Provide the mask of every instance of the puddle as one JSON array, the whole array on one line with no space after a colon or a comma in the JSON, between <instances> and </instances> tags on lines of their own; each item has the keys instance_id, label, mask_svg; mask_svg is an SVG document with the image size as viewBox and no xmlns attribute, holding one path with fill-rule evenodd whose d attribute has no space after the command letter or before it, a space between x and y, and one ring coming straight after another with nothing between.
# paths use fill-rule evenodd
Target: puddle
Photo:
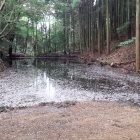
<instances>
[{"instance_id":1,"label":"puddle","mask_svg":"<svg viewBox=\"0 0 140 140\"><path fill-rule=\"evenodd\" d=\"M44 102L56 102L67 101L94 100L121 101L124 102L129 101L140 105L140 77L137 75L132 75L118 74L111 68L106 67L102 67L95 65L88 66L80 64L70 63L67 60L65 63L57 61L45 60L38 60L28 59L30 60L14 61L12 63L12 67L8 69L11 74L10 76L0 79L0 107L4 106L15 107L30 106L39 104Z\"/></svg>"}]
</instances>

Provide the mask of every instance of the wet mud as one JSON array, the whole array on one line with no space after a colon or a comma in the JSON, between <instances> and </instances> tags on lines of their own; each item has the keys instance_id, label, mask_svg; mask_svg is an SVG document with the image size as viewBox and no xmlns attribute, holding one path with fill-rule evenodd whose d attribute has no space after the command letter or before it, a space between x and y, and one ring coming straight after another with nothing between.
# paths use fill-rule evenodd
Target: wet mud
<instances>
[{"instance_id":1,"label":"wet mud","mask_svg":"<svg viewBox=\"0 0 140 140\"><path fill-rule=\"evenodd\" d=\"M17 61L13 61L11 66L8 70L9 75L0 79L0 107L6 107L4 106L13 107L17 107L32 106L37 105L43 103L49 103L53 102L58 103L68 101L85 101L89 100L102 101L110 101L129 102L140 106L140 75L135 73L127 74L119 73L119 69L114 69L108 66L103 66L103 67L98 64L94 63L91 65L71 63L67 61L66 62L58 61L52 61L49 59L42 60L38 60L28 59L29 60Z\"/></svg>"}]
</instances>

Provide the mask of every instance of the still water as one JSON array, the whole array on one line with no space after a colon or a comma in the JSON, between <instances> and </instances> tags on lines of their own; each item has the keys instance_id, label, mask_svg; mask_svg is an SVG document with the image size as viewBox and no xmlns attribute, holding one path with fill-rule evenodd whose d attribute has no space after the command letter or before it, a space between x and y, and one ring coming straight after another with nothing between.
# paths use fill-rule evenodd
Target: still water
<instances>
[{"instance_id":1,"label":"still water","mask_svg":"<svg viewBox=\"0 0 140 140\"><path fill-rule=\"evenodd\" d=\"M40 103L53 102L70 101L91 100L114 101L131 102L140 105L140 76L135 74L129 74L129 75L117 73L114 69L107 66L101 67L100 65L94 64L90 66L83 64L70 63L69 61L61 62L63 61L53 61L49 59L39 60L41 59L31 59L27 60L13 61L11 68L8 69L10 75L4 78L0 79L0 106L5 106L16 107L36 105Z\"/></svg>"}]
</instances>

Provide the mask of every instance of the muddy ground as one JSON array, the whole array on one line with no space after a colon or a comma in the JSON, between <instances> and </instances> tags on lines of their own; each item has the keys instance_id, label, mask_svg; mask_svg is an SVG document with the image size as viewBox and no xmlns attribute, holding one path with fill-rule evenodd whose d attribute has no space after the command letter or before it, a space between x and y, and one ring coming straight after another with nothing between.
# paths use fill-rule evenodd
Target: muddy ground
<instances>
[{"instance_id":1,"label":"muddy ground","mask_svg":"<svg viewBox=\"0 0 140 140\"><path fill-rule=\"evenodd\" d=\"M23 109L16 109L12 111L5 113L4 112L0 114L0 140L140 140L140 108L128 105L123 103L111 102L103 102L91 101L85 102L78 102L75 104L70 104L70 106L60 106L48 105L42 106L30 107Z\"/></svg>"},{"instance_id":2,"label":"muddy ground","mask_svg":"<svg viewBox=\"0 0 140 140\"><path fill-rule=\"evenodd\" d=\"M126 103L110 102L85 101L83 102L75 102L77 103L67 105L62 103L58 105L50 104L43 104L40 106L29 107L20 109L15 109L11 111L9 108L5 108L1 114L0 112L0 140L140 140L140 108ZM119 67L123 73L128 73L135 70L135 54L133 50L133 45L128 48L123 48L119 49L115 54L111 52L110 56L106 56L102 55L98 60L102 62L106 62L109 64L113 63L122 64ZM5 72L0 74L0 78L4 77L9 75L9 73ZM84 57L86 59L90 57L86 54Z\"/></svg>"}]
</instances>

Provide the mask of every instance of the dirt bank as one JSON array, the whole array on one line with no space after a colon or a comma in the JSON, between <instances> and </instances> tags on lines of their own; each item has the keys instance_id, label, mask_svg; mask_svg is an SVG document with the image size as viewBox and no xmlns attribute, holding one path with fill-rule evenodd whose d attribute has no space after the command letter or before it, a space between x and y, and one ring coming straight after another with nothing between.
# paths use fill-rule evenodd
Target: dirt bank
<instances>
[{"instance_id":1,"label":"dirt bank","mask_svg":"<svg viewBox=\"0 0 140 140\"><path fill-rule=\"evenodd\" d=\"M112 67L120 69L121 74L122 72L127 74L127 73L136 71L135 66L136 68L135 64L136 56L135 50L136 50L135 46L135 42L133 42L128 45L126 45L122 47L117 46L112 50L111 51L109 55L104 51L99 55L98 53L92 54L90 53L92 52L86 52L82 54L79 55L79 59L80 58L84 60L82 61L88 64L89 64L93 61L97 61L97 62L101 63L102 66L107 65L111 66Z\"/></svg>"},{"instance_id":2,"label":"dirt bank","mask_svg":"<svg viewBox=\"0 0 140 140\"><path fill-rule=\"evenodd\" d=\"M125 105L121 103L111 102L102 102L91 101L87 102L77 102L76 105L72 105L68 107L61 107L49 105L20 109L14 110L10 112L0 114L0 139L3 140L139 140L140 138L140 108Z\"/></svg>"}]
</instances>

